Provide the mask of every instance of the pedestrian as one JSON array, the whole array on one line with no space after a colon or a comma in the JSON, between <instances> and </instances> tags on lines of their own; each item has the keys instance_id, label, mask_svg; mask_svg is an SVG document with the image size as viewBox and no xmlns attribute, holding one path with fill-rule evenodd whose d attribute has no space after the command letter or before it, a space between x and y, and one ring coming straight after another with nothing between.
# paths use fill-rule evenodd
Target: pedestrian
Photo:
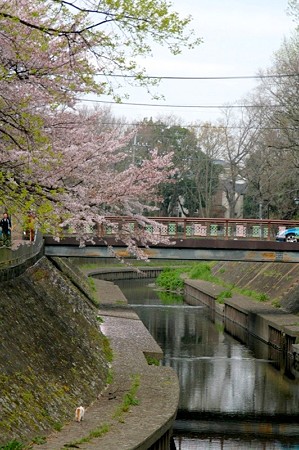
<instances>
[{"instance_id":1,"label":"pedestrian","mask_svg":"<svg viewBox=\"0 0 299 450\"><path fill-rule=\"evenodd\" d=\"M36 231L35 227L36 217L34 212L29 212L25 222L24 225L24 237L32 242L35 240L35 235Z\"/></svg>"},{"instance_id":2,"label":"pedestrian","mask_svg":"<svg viewBox=\"0 0 299 450\"><path fill-rule=\"evenodd\" d=\"M0 226L2 230L3 245L9 247L11 244L11 228L12 230L11 220L8 215L7 212L4 212L3 217L0 222Z\"/></svg>"}]
</instances>

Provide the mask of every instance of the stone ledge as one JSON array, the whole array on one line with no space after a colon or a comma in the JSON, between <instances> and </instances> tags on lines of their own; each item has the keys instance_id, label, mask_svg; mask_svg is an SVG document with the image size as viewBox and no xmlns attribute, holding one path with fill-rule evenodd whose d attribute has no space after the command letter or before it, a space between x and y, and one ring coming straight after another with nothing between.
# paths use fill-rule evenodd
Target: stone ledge
<instances>
[{"instance_id":1,"label":"stone ledge","mask_svg":"<svg viewBox=\"0 0 299 450\"><path fill-rule=\"evenodd\" d=\"M155 366L149 366L144 355L149 355L161 359L163 354L161 349L131 307L115 307L115 300L120 298L121 292L118 287L108 282L105 289L105 308L99 311L99 315L103 318L102 331L109 339L114 356L112 364L113 382L86 411L85 419L82 423L71 422L60 431L49 436L45 444L31 447L37 450L60 450L68 444L79 440L89 435L89 433L105 424L109 425L109 431L101 437L92 439L87 443L78 445L80 449L131 450L145 450L154 445L157 440L170 430L175 419L179 400L179 382L175 371L169 367ZM140 385L136 395L140 405L132 406L128 412L122 414L121 420L114 417L117 410L122 404L123 397L129 390L134 376L140 377ZM110 311L108 305L110 301L113 306Z\"/></svg>"},{"instance_id":2,"label":"stone ledge","mask_svg":"<svg viewBox=\"0 0 299 450\"><path fill-rule=\"evenodd\" d=\"M217 309L217 312L221 314L225 319L235 323L247 330L252 334L268 344L273 344L270 329L270 327L275 330L281 337L283 347L286 338L288 341L288 345L293 342L297 344L299 340L299 317L284 310L275 308L271 305L257 302L248 297L239 294L235 294L230 298L224 299L224 307L223 312ZM216 300L219 289L224 289L209 282L198 280L193 280L185 279L186 286L192 286L196 291L196 301L203 302L207 305L206 298L207 296L210 300L215 310ZM193 295L188 290L188 295ZM192 298L189 303L193 304Z\"/></svg>"}]
</instances>

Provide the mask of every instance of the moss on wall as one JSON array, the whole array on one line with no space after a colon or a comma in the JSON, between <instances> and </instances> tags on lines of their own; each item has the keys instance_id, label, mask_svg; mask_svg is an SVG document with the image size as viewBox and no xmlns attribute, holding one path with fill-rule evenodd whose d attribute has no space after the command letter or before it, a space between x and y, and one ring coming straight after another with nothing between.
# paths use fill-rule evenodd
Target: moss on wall
<instances>
[{"instance_id":1,"label":"moss on wall","mask_svg":"<svg viewBox=\"0 0 299 450\"><path fill-rule=\"evenodd\" d=\"M58 266L44 257L23 274L13 280L1 283L0 312L0 446L12 439L18 439L23 441L44 433L51 429L57 429L74 417L75 407L80 404L89 405L104 387L108 372L109 346L105 337L100 331L96 315L97 311L83 292L86 286L80 289L78 276L75 285L69 276L61 272Z\"/></svg>"},{"instance_id":2,"label":"moss on wall","mask_svg":"<svg viewBox=\"0 0 299 450\"><path fill-rule=\"evenodd\" d=\"M235 286L245 289L254 290L267 295L271 302L279 304L287 311L291 313L299 313L299 264L295 263L275 262L241 262L219 262L214 265L212 271L214 275Z\"/></svg>"}]
</instances>

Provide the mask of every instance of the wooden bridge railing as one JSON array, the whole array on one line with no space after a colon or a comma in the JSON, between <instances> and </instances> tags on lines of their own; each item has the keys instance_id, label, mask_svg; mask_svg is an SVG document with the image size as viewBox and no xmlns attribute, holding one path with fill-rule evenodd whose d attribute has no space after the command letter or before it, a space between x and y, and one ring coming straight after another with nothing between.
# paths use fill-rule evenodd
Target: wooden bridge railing
<instances>
[{"instance_id":1,"label":"wooden bridge railing","mask_svg":"<svg viewBox=\"0 0 299 450\"><path fill-rule=\"evenodd\" d=\"M245 239L273 240L278 232L288 228L299 227L299 221L292 221L265 219L236 219L214 218L200 218L194 217L190 218L166 217L152 217L149 219L154 220L160 224L164 235L176 238L198 238ZM129 217L107 217L108 225L101 225L98 230L98 234L102 236L114 235L121 229L133 230L140 225ZM157 233L158 231L154 224L146 224L145 227L148 232L153 233Z\"/></svg>"}]
</instances>

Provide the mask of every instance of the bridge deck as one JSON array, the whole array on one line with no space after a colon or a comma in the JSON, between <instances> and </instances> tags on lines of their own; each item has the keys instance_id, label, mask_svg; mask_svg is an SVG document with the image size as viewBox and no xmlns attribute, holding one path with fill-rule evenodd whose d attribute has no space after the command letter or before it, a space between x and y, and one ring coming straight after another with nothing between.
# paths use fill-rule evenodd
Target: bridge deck
<instances>
[{"instance_id":1,"label":"bridge deck","mask_svg":"<svg viewBox=\"0 0 299 450\"><path fill-rule=\"evenodd\" d=\"M193 260L216 260L239 261L293 262L299 262L299 243L279 242L272 240L261 241L261 240L214 239L210 238L181 238L177 239L173 239L170 245L162 244L152 246L144 251L150 259L170 259ZM112 237L105 237L106 244L101 238L94 238L94 244L88 244L84 247L80 248L77 239L73 236L62 238L59 243L50 237L45 237L45 254L49 256L62 256L69 257L73 256L82 257L111 257L107 244L113 247L117 255L128 259L130 256L123 243L117 241Z\"/></svg>"}]
</instances>

